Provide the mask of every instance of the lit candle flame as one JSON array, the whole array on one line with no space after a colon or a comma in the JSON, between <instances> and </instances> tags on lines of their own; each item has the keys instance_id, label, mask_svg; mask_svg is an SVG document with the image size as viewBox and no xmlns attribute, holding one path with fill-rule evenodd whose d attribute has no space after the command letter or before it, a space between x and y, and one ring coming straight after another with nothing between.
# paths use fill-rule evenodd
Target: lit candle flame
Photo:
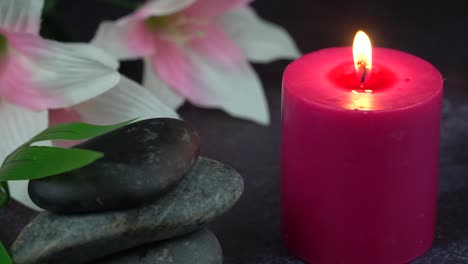
<instances>
[{"instance_id":1,"label":"lit candle flame","mask_svg":"<svg viewBox=\"0 0 468 264\"><path fill-rule=\"evenodd\" d=\"M358 31L355 36L353 44L353 55L356 71L362 87L364 86L364 83L370 76L372 65L372 47L371 42L369 38L366 33L362 31Z\"/></svg>"}]
</instances>

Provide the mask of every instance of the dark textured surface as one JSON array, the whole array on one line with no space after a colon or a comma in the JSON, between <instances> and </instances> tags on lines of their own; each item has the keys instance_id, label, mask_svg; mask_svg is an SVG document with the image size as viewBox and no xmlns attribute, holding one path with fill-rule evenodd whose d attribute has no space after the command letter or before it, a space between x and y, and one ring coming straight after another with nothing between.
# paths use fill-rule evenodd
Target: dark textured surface
<instances>
[{"instance_id":1,"label":"dark textured surface","mask_svg":"<svg viewBox=\"0 0 468 264\"><path fill-rule=\"evenodd\" d=\"M89 165L73 171L51 177L30 181L28 190L31 199L40 207L49 211L64 213L83 213L132 208L154 200L166 193L182 179L184 175L188 172L198 156L199 150L199 138L196 132L187 123L176 119L160 118L139 121L100 136L76 146L78 148L98 151L104 153L104 157Z\"/></svg>"},{"instance_id":2,"label":"dark textured surface","mask_svg":"<svg viewBox=\"0 0 468 264\"><path fill-rule=\"evenodd\" d=\"M234 170L214 160L200 157L191 170L176 188L156 202L139 208L120 211L91 214L55 214L48 212L44 212L35 217L23 230L13 245L11 252L13 261L17 264L34 264L38 263L57 264L79 264L150 242L163 240L192 232L210 222L230 209L240 197L243 191L243 181L241 176Z\"/></svg>"},{"instance_id":3,"label":"dark textured surface","mask_svg":"<svg viewBox=\"0 0 468 264\"><path fill-rule=\"evenodd\" d=\"M468 106L468 51L468 19L463 1L426 1L422 4L400 0L371 1L367 0L327 1L293 0L257 0L254 4L260 15L269 20L283 25L293 36L304 53L327 47L350 45L355 31L359 29L367 30L375 45L403 50L428 60L440 70L445 78L445 111L443 123L439 207L436 239L433 248L415 263L420 264L466 264L468 255ZM180 111L183 117L194 125L201 137L202 154L212 157L236 168L243 176L246 184L244 194L232 210L217 220L212 226L223 247L225 264L295 264L302 263L287 255L280 240L279 231L279 158L281 83L282 73L288 61L281 61L266 65L256 65L269 99L272 122L270 126L264 127L245 121L232 118L220 111L200 109L187 105ZM77 39L86 41L90 40L99 20L113 18L124 14L125 10L107 8L106 4L97 4L96 0L68 1L62 7L70 30L78 30ZM13 202L7 210L0 210L0 239L10 245L34 213ZM137 80L141 78L141 62L132 62L122 64L121 71Z\"/></svg>"},{"instance_id":4,"label":"dark textured surface","mask_svg":"<svg viewBox=\"0 0 468 264\"><path fill-rule=\"evenodd\" d=\"M92 264L163 264L167 263L182 264L222 264L222 249L215 235L210 230L204 229L192 234L178 238L147 245L105 258Z\"/></svg>"}]
</instances>

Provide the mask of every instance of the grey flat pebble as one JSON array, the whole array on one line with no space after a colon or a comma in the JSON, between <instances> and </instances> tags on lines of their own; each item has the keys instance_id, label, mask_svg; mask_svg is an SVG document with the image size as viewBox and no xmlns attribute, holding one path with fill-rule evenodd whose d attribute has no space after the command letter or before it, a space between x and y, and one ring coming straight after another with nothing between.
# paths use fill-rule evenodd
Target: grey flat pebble
<instances>
[{"instance_id":1,"label":"grey flat pebble","mask_svg":"<svg viewBox=\"0 0 468 264\"><path fill-rule=\"evenodd\" d=\"M91 214L56 214L48 212L41 213L26 226L15 241L11 249L12 257L16 264L79 264L98 259L102 257L147 243L171 238L195 231L225 212L233 206L240 197L243 191L243 179L236 171L229 167L211 159L200 157L188 174L176 188L156 202L143 207L129 210Z\"/></svg>"},{"instance_id":2,"label":"grey flat pebble","mask_svg":"<svg viewBox=\"0 0 468 264\"><path fill-rule=\"evenodd\" d=\"M74 171L46 178L30 181L28 191L31 198L38 206L49 211L64 213L80 213L99 212L120 209L127 209L139 206L144 203L153 201L167 192L181 181L184 175L188 172L198 156L199 148L199 138L196 132L185 122L177 119L165 118L155 118L140 121L128 125L95 138L76 146L76 148L94 150L104 153L104 157L89 165Z\"/></svg>"},{"instance_id":3,"label":"grey flat pebble","mask_svg":"<svg viewBox=\"0 0 468 264\"><path fill-rule=\"evenodd\" d=\"M146 245L107 257L101 260L95 262L92 264L222 264L223 259L221 247L216 237L211 231L205 229L195 233L173 239Z\"/></svg>"}]
</instances>

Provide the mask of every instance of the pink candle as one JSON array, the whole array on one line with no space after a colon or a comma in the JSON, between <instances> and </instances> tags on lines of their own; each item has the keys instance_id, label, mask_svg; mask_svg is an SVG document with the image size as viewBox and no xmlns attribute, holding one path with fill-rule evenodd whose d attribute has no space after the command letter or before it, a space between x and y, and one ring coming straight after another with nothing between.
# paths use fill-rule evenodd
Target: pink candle
<instances>
[{"instance_id":1,"label":"pink candle","mask_svg":"<svg viewBox=\"0 0 468 264\"><path fill-rule=\"evenodd\" d=\"M284 74L283 87L282 138L281 223L283 240L291 254L312 264L404 264L421 255L430 248L434 236L436 209L439 151L439 141L443 79L438 70L425 60L400 51L383 48L373 48L373 66L369 61L353 61L352 47L324 49L308 54L290 64ZM359 63L368 70L363 78L363 68L355 67Z\"/></svg>"}]
</instances>

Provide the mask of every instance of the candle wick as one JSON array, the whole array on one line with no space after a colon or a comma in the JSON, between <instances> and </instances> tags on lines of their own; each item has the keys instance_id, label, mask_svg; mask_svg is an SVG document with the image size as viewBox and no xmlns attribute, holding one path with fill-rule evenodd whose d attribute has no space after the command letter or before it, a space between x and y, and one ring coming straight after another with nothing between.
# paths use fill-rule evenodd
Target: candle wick
<instances>
[{"instance_id":1,"label":"candle wick","mask_svg":"<svg viewBox=\"0 0 468 264\"><path fill-rule=\"evenodd\" d=\"M360 87L362 88L364 87L364 83L366 78L367 72L367 68L366 68L364 63L360 63L360 66L363 67L363 71L360 82Z\"/></svg>"}]
</instances>

